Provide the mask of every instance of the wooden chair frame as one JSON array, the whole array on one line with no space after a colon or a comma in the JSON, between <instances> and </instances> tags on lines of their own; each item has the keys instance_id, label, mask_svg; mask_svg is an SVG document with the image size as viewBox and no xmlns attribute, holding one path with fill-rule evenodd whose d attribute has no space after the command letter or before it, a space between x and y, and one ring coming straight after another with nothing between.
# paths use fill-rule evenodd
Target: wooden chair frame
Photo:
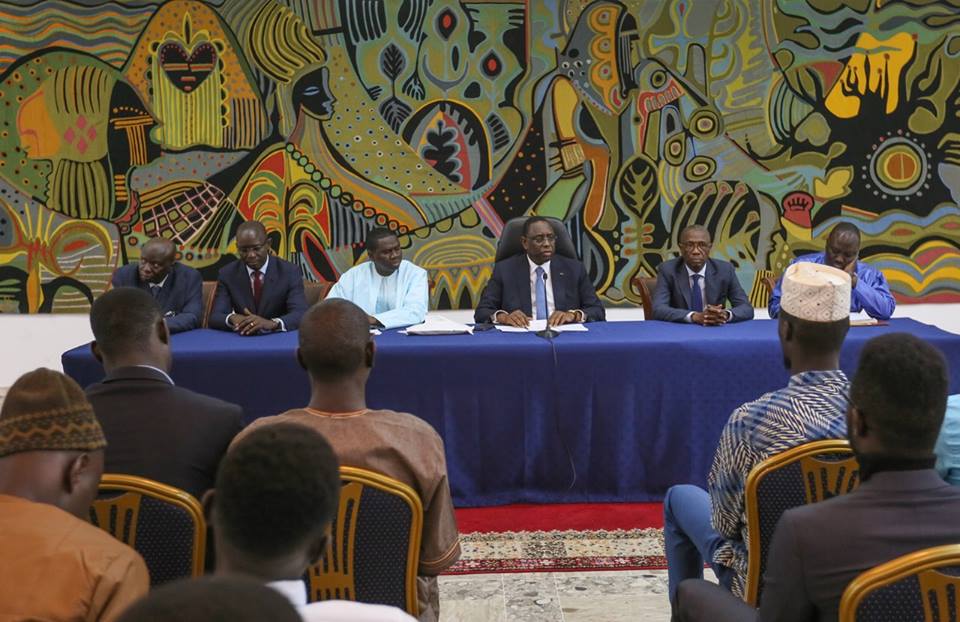
<instances>
[{"instance_id":1,"label":"wooden chair frame","mask_svg":"<svg viewBox=\"0 0 960 622\"><path fill-rule=\"evenodd\" d=\"M412 515L408 542L407 561L405 572L405 583L406 611L413 617L419 616L419 608L417 586L418 566L423 524L423 507L418 495L410 486L388 476L362 468L346 466L340 466L340 480L350 483L357 483L377 489L398 497L410 508ZM346 508L342 496L338 512L338 524L342 525L346 519L345 514ZM321 576L322 561L307 569L312 578L316 574Z\"/></svg>"},{"instance_id":2,"label":"wooden chair frame","mask_svg":"<svg viewBox=\"0 0 960 622\"><path fill-rule=\"evenodd\" d=\"M940 567L960 565L960 544L951 544L922 550L899 557L859 574L845 589L841 597L838 622L855 622L857 610L863 599L873 591L925 571L934 570Z\"/></svg>"},{"instance_id":3,"label":"wooden chair frame","mask_svg":"<svg viewBox=\"0 0 960 622\"><path fill-rule=\"evenodd\" d=\"M748 532L748 569L744 599L750 605L756 607L758 602L761 566L761 553L759 505L757 490L764 477L777 470L804 458L833 453L852 453L852 449L848 441L838 439L809 442L790 449L768 458L753 467L746 480L744 498Z\"/></svg>"},{"instance_id":4,"label":"wooden chair frame","mask_svg":"<svg viewBox=\"0 0 960 622\"><path fill-rule=\"evenodd\" d=\"M145 478L118 474L103 474L98 489L99 493L115 491L123 493L137 494L153 498L185 510L190 516L196 526L193 539L192 573L194 577L202 576L204 572L205 555L207 528L202 507L198 500L188 493L180 489ZM99 500L94 500L93 507L97 504ZM124 543L133 546L131 542Z\"/></svg>"},{"instance_id":5,"label":"wooden chair frame","mask_svg":"<svg viewBox=\"0 0 960 622\"><path fill-rule=\"evenodd\" d=\"M218 281L206 281L202 283L203 292L202 299L202 316L200 319L200 328L207 328L217 291L218 285Z\"/></svg>"}]
</instances>

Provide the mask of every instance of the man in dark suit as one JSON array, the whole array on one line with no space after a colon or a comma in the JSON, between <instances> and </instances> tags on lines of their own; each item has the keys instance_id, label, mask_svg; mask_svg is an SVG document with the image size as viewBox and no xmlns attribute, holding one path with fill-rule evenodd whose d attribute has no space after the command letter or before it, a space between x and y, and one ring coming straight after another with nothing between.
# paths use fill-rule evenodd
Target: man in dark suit
<instances>
[{"instance_id":1,"label":"man in dark suit","mask_svg":"<svg viewBox=\"0 0 960 622\"><path fill-rule=\"evenodd\" d=\"M680 233L680 247L681 257L664 262L659 268L656 288L653 295L653 319L675 322L686 322L709 326L752 319L754 315L754 310L738 280L732 265L728 262L708 258L712 243L709 232L702 225L690 225ZM730 309L724 308L727 301L732 305Z\"/></svg>"},{"instance_id":2,"label":"man in dark suit","mask_svg":"<svg viewBox=\"0 0 960 622\"><path fill-rule=\"evenodd\" d=\"M119 288L108 292L95 301L91 309L90 321L95 340L91 345L94 354L103 364L106 374L103 380L88 387L86 392L109 443L105 455L105 472L126 474L149 478L185 490L198 498L214 484L218 464L233 438L242 428L243 410L238 406L175 386L168 373L172 365L169 331L153 298L141 289Z\"/></svg>"},{"instance_id":3,"label":"man in dark suit","mask_svg":"<svg viewBox=\"0 0 960 622\"><path fill-rule=\"evenodd\" d=\"M264 226L256 221L246 221L239 226L236 236L237 251L240 258L219 270L216 295L208 325L212 328L231 330L245 336L297 329L301 318L307 308L301 271L297 266L270 254L270 246Z\"/></svg>"},{"instance_id":4,"label":"man in dark suit","mask_svg":"<svg viewBox=\"0 0 960 622\"><path fill-rule=\"evenodd\" d=\"M872 339L863 349L851 389L847 417L848 437L860 463L861 486L849 494L787 511L778 522L771 544L759 610L755 610L716 585L695 579L682 582L678 594L680 620L773 620L794 622L837 619L840 598L848 583L861 573L889 560L924 548L960 542L960 489L944 482L934 468L934 445L944 416L949 382L944 357L936 348L907 333L894 333Z\"/></svg>"},{"instance_id":5,"label":"man in dark suit","mask_svg":"<svg viewBox=\"0 0 960 622\"><path fill-rule=\"evenodd\" d=\"M476 323L494 322L519 327L527 327L532 319L545 319L550 327L569 323L605 320L605 312L581 262L555 254L556 240L553 228L545 218L534 216L525 221L521 243L525 252L502 260L495 264L493 274L483 291L480 302L475 312Z\"/></svg>"},{"instance_id":6,"label":"man in dark suit","mask_svg":"<svg viewBox=\"0 0 960 622\"><path fill-rule=\"evenodd\" d=\"M112 287L136 287L148 292L156 299L171 333L176 333L199 328L202 315L202 278L198 271L188 266L175 262L176 248L172 241L162 238L153 238L144 244L141 250L139 264L128 264L115 271L112 280Z\"/></svg>"}]
</instances>

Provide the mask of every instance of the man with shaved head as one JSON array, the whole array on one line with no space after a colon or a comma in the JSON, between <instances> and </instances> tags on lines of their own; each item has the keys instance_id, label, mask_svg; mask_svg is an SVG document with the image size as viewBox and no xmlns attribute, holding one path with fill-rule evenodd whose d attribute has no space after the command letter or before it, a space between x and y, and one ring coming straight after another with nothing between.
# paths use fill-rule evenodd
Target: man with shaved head
<instances>
[{"instance_id":1,"label":"man with shaved head","mask_svg":"<svg viewBox=\"0 0 960 622\"><path fill-rule=\"evenodd\" d=\"M299 267L270 253L271 248L265 227L258 221L246 221L237 228L236 239L238 259L219 270L217 289L208 327L223 330L231 330L242 336L249 336L297 329L307 306L304 293L303 278Z\"/></svg>"},{"instance_id":2,"label":"man with shaved head","mask_svg":"<svg viewBox=\"0 0 960 622\"><path fill-rule=\"evenodd\" d=\"M364 468L390 476L412 486L423 503L424 517L419 563L418 594L422 621L437 620L440 603L436 575L454 563L460 556L459 540L447 475L443 442L435 430L429 424L410 414L366 408L365 387L375 359L375 344L370 335L368 316L360 307L344 299L328 299L314 306L304 315L299 334L298 361L308 372L311 384L311 400L307 407L289 411L277 416L259 419L239 435L235 444L251 430L281 422L291 422L311 427L328 439L342 465Z\"/></svg>"},{"instance_id":3,"label":"man with shaved head","mask_svg":"<svg viewBox=\"0 0 960 622\"><path fill-rule=\"evenodd\" d=\"M894 311L896 303L882 272L859 260L859 255L861 244L861 233L854 224L847 222L840 222L833 228L828 236L824 252L804 255L794 259L791 264L806 262L830 266L847 272L851 277L851 313L863 312L878 320L889 320ZM781 310L782 278L772 293L768 307L770 318L776 318Z\"/></svg>"},{"instance_id":4,"label":"man with shaved head","mask_svg":"<svg viewBox=\"0 0 960 622\"><path fill-rule=\"evenodd\" d=\"M139 264L127 264L115 271L112 280L112 287L135 287L150 293L157 301L170 332L176 333L199 328L202 316L202 278L198 271L188 266L176 262L176 247L172 241L164 238L153 238L144 244L141 250Z\"/></svg>"}]
</instances>

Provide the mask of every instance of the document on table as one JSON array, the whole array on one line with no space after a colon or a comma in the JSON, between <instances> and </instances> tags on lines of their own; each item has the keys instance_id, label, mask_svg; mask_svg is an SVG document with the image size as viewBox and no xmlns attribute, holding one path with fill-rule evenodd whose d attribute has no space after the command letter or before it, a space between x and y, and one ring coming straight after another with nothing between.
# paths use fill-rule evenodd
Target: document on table
<instances>
[{"instance_id":1,"label":"document on table","mask_svg":"<svg viewBox=\"0 0 960 622\"><path fill-rule=\"evenodd\" d=\"M473 334L473 327L463 323L455 322L441 316L428 317L426 321L420 324L411 326L399 332L411 335L440 335L469 334Z\"/></svg>"},{"instance_id":2,"label":"document on table","mask_svg":"<svg viewBox=\"0 0 960 622\"><path fill-rule=\"evenodd\" d=\"M532 320L527 328L516 327L500 324L495 325L498 331L505 332L537 332L547 329L547 320ZM587 327L581 323L573 323L553 327L553 330L559 332L588 332Z\"/></svg>"},{"instance_id":3,"label":"document on table","mask_svg":"<svg viewBox=\"0 0 960 622\"><path fill-rule=\"evenodd\" d=\"M879 323L876 319L869 316L865 311L850 314L850 326L869 326L876 325Z\"/></svg>"}]
</instances>

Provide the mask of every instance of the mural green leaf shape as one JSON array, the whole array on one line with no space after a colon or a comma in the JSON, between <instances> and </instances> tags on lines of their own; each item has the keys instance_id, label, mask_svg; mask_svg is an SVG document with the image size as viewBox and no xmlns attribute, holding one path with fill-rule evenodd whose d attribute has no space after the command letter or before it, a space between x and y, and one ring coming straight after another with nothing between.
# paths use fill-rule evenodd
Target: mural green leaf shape
<instances>
[{"instance_id":1,"label":"mural green leaf shape","mask_svg":"<svg viewBox=\"0 0 960 622\"><path fill-rule=\"evenodd\" d=\"M381 55L381 68L384 74L394 83L406 67L406 60L401 50L392 43L386 47Z\"/></svg>"}]
</instances>

